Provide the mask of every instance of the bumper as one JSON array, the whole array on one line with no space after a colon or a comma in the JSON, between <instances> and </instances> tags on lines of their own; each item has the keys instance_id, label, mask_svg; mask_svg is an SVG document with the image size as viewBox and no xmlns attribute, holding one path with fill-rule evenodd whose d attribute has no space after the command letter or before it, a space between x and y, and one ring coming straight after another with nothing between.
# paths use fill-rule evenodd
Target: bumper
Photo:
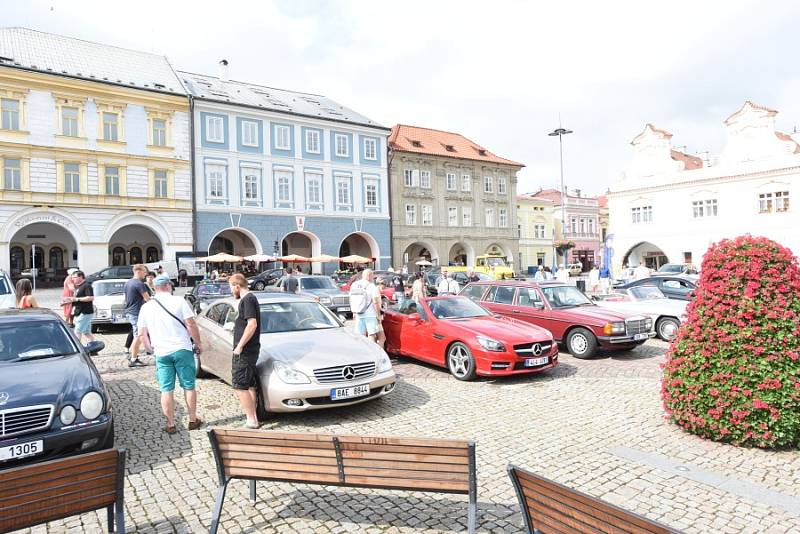
<instances>
[{"instance_id":1,"label":"bumper","mask_svg":"<svg viewBox=\"0 0 800 534\"><path fill-rule=\"evenodd\" d=\"M551 369L558 365L558 356L559 352L557 343L553 341L552 347L547 353L540 356L548 358L547 363L531 367L525 366L525 361L536 356L522 357L512 352L498 353L500 352L478 351L474 353L477 365L476 374L480 376L505 376L536 373Z\"/></svg>"},{"instance_id":2,"label":"bumper","mask_svg":"<svg viewBox=\"0 0 800 534\"><path fill-rule=\"evenodd\" d=\"M40 440L43 440L43 453L19 459L0 462L0 470L13 466L38 462L81 453L91 452L105 448L109 439L113 438L113 417L109 414L103 414L93 423L83 423L82 426L74 425L60 430L39 432L0 441L0 447Z\"/></svg>"},{"instance_id":3,"label":"bumper","mask_svg":"<svg viewBox=\"0 0 800 534\"><path fill-rule=\"evenodd\" d=\"M347 314L352 313L351 309L349 305L343 305L325 304L326 307L332 312L336 314Z\"/></svg>"},{"instance_id":4,"label":"bumper","mask_svg":"<svg viewBox=\"0 0 800 534\"><path fill-rule=\"evenodd\" d=\"M104 324L131 324L126 315L116 318L111 315L107 316L100 317L97 313L95 313L92 320L91 325Z\"/></svg>"},{"instance_id":5,"label":"bumper","mask_svg":"<svg viewBox=\"0 0 800 534\"><path fill-rule=\"evenodd\" d=\"M267 379L262 378L262 384L267 383L266 389L262 385L262 393L266 401L268 412L296 412L344 406L348 406L384 396L394 390L396 379L394 371L390 370L362 380L324 384L286 384L273 374ZM370 391L369 395L343 400L331 400L331 389L369 384ZM300 405L290 405L285 402L291 399L300 401Z\"/></svg>"},{"instance_id":6,"label":"bumper","mask_svg":"<svg viewBox=\"0 0 800 534\"><path fill-rule=\"evenodd\" d=\"M651 331L650 332L639 334L641 336L647 336L640 339L635 339L635 337L626 335L620 336L598 336L597 338L601 347L608 348L612 348L616 345L635 344L640 344L655 336L655 332Z\"/></svg>"}]
</instances>

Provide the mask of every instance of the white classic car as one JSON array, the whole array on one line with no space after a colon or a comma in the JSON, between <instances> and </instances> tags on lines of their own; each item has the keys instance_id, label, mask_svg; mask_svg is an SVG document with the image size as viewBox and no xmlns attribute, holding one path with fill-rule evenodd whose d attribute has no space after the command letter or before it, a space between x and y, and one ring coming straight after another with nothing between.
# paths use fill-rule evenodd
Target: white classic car
<instances>
[{"instance_id":1,"label":"white classic car","mask_svg":"<svg viewBox=\"0 0 800 534\"><path fill-rule=\"evenodd\" d=\"M125 306L125 297L124 290L127 279L102 279L92 283L94 297L94 316L92 320L92 326L116 324L128 324L129 322L124 312Z\"/></svg>"},{"instance_id":2,"label":"white classic car","mask_svg":"<svg viewBox=\"0 0 800 534\"><path fill-rule=\"evenodd\" d=\"M14 308L16 305L15 289L9 276L5 272L0 270L0 309Z\"/></svg>"},{"instance_id":3,"label":"white classic car","mask_svg":"<svg viewBox=\"0 0 800 534\"><path fill-rule=\"evenodd\" d=\"M666 341L671 341L676 336L679 326L685 321L687 301L669 299L657 288L653 286L638 286L627 289L617 289L607 295L599 295L594 298L597 304L603 307L617 311L635 313L651 317L654 330L657 336Z\"/></svg>"}]
</instances>

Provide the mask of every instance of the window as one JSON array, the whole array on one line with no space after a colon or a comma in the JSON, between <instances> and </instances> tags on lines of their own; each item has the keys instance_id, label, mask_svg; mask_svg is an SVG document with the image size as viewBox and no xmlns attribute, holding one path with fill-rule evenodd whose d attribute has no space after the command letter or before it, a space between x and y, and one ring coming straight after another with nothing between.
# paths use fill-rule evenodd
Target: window
<instances>
[{"instance_id":1,"label":"window","mask_svg":"<svg viewBox=\"0 0 800 534\"><path fill-rule=\"evenodd\" d=\"M277 170L273 172L276 185L276 202L279 207L291 207L293 201L292 182L292 173L289 171Z\"/></svg>"},{"instance_id":2,"label":"window","mask_svg":"<svg viewBox=\"0 0 800 534\"><path fill-rule=\"evenodd\" d=\"M637 207L633 208L631 208L631 222L633 223L637 223L641 222L641 208Z\"/></svg>"},{"instance_id":3,"label":"window","mask_svg":"<svg viewBox=\"0 0 800 534\"><path fill-rule=\"evenodd\" d=\"M534 237L537 239L544 239L545 237L545 224L541 223L538 223L534 225Z\"/></svg>"},{"instance_id":4,"label":"window","mask_svg":"<svg viewBox=\"0 0 800 534\"><path fill-rule=\"evenodd\" d=\"M507 228L508 227L508 223L507 208L499 208L498 211L498 217L499 227L503 228Z\"/></svg>"},{"instance_id":5,"label":"window","mask_svg":"<svg viewBox=\"0 0 800 534\"><path fill-rule=\"evenodd\" d=\"M570 220L570 228L572 235L577 234L578 229L578 225L577 218L573 217Z\"/></svg>"},{"instance_id":6,"label":"window","mask_svg":"<svg viewBox=\"0 0 800 534\"><path fill-rule=\"evenodd\" d=\"M258 132L259 130L257 121L242 120L241 123L242 146L257 147L259 146Z\"/></svg>"},{"instance_id":7,"label":"window","mask_svg":"<svg viewBox=\"0 0 800 534\"><path fill-rule=\"evenodd\" d=\"M507 182L505 177L500 177L498 180L498 193L501 194L506 194L507 191L506 186Z\"/></svg>"},{"instance_id":8,"label":"window","mask_svg":"<svg viewBox=\"0 0 800 534\"><path fill-rule=\"evenodd\" d=\"M154 170L154 198L167 198L167 172L164 170Z\"/></svg>"},{"instance_id":9,"label":"window","mask_svg":"<svg viewBox=\"0 0 800 534\"><path fill-rule=\"evenodd\" d=\"M21 160L17 159L4 159L4 188L10 190L21 190Z\"/></svg>"},{"instance_id":10,"label":"window","mask_svg":"<svg viewBox=\"0 0 800 534\"><path fill-rule=\"evenodd\" d=\"M226 175L227 169L224 165L214 164L206 164L207 196L210 201L218 201L226 198Z\"/></svg>"},{"instance_id":11,"label":"window","mask_svg":"<svg viewBox=\"0 0 800 534\"><path fill-rule=\"evenodd\" d=\"M365 181L365 207L370 208L376 208L379 206L378 201L378 186L377 182L373 180Z\"/></svg>"},{"instance_id":12,"label":"window","mask_svg":"<svg viewBox=\"0 0 800 534\"><path fill-rule=\"evenodd\" d=\"M103 139L106 141L119 141L119 117L118 113L104 112L102 113L103 133Z\"/></svg>"},{"instance_id":13,"label":"window","mask_svg":"<svg viewBox=\"0 0 800 534\"><path fill-rule=\"evenodd\" d=\"M154 146L162 146L162 147L167 145L166 128L166 120L162 119L152 119L152 138Z\"/></svg>"},{"instance_id":14,"label":"window","mask_svg":"<svg viewBox=\"0 0 800 534\"><path fill-rule=\"evenodd\" d=\"M77 163L64 163L64 193L80 193L80 165Z\"/></svg>"},{"instance_id":15,"label":"window","mask_svg":"<svg viewBox=\"0 0 800 534\"><path fill-rule=\"evenodd\" d=\"M306 187L306 201L308 209L319 210L323 209L322 192L322 175L314 173L306 173L305 177Z\"/></svg>"},{"instance_id":16,"label":"window","mask_svg":"<svg viewBox=\"0 0 800 534\"><path fill-rule=\"evenodd\" d=\"M789 212L789 191L783 191L781 192L775 192L775 208L776 212Z\"/></svg>"},{"instance_id":17,"label":"window","mask_svg":"<svg viewBox=\"0 0 800 534\"><path fill-rule=\"evenodd\" d=\"M467 227L472 227L472 207L466 207L462 207L462 226Z\"/></svg>"},{"instance_id":18,"label":"window","mask_svg":"<svg viewBox=\"0 0 800 534\"><path fill-rule=\"evenodd\" d=\"M62 135L66 136L77 137L79 136L78 121L78 116L79 112L78 108L72 107L61 107L62 115Z\"/></svg>"},{"instance_id":19,"label":"window","mask_svg":"<svg viewBox=\"0 0 800 534\"><path fill-rule=\"evenodd\" d=\"M427 170L421 170L419 178L420 183L420 187L422 188L431 189L431 171Z\"/></svg>"},{"instance_id":20,"label":"window","mask_svg":"<svg viewBox=\"0 0 800 534\"><path fill-rule=\"evenodd\" d=\"M457 189L456 180L456 175L453 173L447 173L446 178L446 186L447 190L449 190L453 191Z\"/></svg>"},{"instance_id":21,"label":"window","mask_svg":"<svg viewBox=\"0 0 800 534\"><path fill-rule=\"evenodd\" d=\"M487 193L492 193L493 191L493 177L491 176L485 176L484 179L484 192Z\"/></svg>"},{"instance_id":22,"label":"window","mask_svg":"<svg viewBox=\"0 0 800 534\"><path fill-rule=\"evenodd\" d=\"M579 230L582 235L586 234L586 219L584 218L580 218L579 221Z\"/></svg>"},{"instance_id":23,"label":"window","mask_svg":"<svg viewBox=\"0 0 800 534\"><path fill-rule=\"evenodd\" d=\"M713 217L717 216L717 199L708 199L710 200L692 201L692 212L694 218Z\"/></svg>"},{"instance_id":24,"label":"window","mask_svg":"<svg viewBox=\"0 0 800 534\"><path fill-rule=\"evenodd\" d=\"M290 130L289 126L281 125L275 125L274 128L275 141L275 145L276 149L283 150L291 150Z\"/></svg>"},{"instance_id":25,"label":"window","mask_svg":"<svg viewBox=\"0 0 800 534\"><path fill-rule=\"evenodd\" d=\"M759 213L772 213L772 193L765 193L763 194L759 194Z\"/></svg>"},{"instance_id":26,"label":"window","mask_svg":"<svg viewBox=\"0 0 800 534\"><path fill-rule=\"evenodd\" d=\"M422 205L422 225L428 226L432 226L432 205Z\"/></svg>"},{"instance_id":27,"label":"window","mask_svg":"<svg viewBox=\"0 0 800 534\"><path fill-rule=\"evenodd\" d=\"M487 208L485 211L485 226L488 227L494 227L495 223L494 222L494 209L492 208Z\"/></svg>"},{"instance_id":28,"label":"window","mask_svg":"<svg viewBox=\"0 0 800 534\"><path fill-rule=\"evenodd\" d=\"M469 174L465 174L463 175L462 176L462 187L461 187L463 192L467 192L471 191L471 177Z\"/></svg>"},{"instance_id":29,"label":"window","mask_svg":"<svg viewBox=\"0 0 800 534\"><path fill-rule=\"evenodd\" d=\"M9 99L0 99L0 126L5 130L20 130L20 104L19 100Z\"/></svg>"},{"instance_id":30,"label":"window","mask_svg":"<svg viewBox=\"0 0 800 534\"><path fill-rule=\"evenodd\" d=\"M343 209L348 210L352 206L351 193L351 186L350 177L336 177L336 199L337 209Z\"/></svg>"},{"instance_id":31,"label":"window","mask_svg":"<svg viewBox=\"0 0 800 534\"><path fill-rule=\"evenodd\" d=\"M335 155L339 157L349 157L349 148L348 137L343 134L334 134L335 146Z\"/></svg>"},{"instance_id":32,"label":"window","mask_svg":"<svg viewBox=\"0 0 800 534\"><path fill-rule=\"evenodd\" d=\"M242 167L242 200L245 205L256 206L260 205L261 199L260 185L261 179L261 170L256 167Z\"/></svg>"},{"instance_id":33,"label":"window","mask_svg":"<svg viewBox=\"0 0 800 534\"><path fill-rule=\"evenodd\" d=\"M448 207L448 226L455 227L453 226L458 226L458 207Z\"/></svg>"},{"instance_id":34,"label":"window","mask_svg":"<svg viewBox=\"0 0 800 534\"><path fill-rule=\"evenodd\" d=\"M532 288L519 288L518 293L518 306L526 306L539 308L543 308L543 303L537 290ZM537 264L542 265L543 263L543 258L541 258L542 261ZM538 262L538 255L537 260Z\"/></svg>"},{"instance_id":35,"label":"window","mask_svg":"<svg viewBox=\"0 0 800 534\"><path fill-rule=\"evenodd\" d=\"M487 300L491 299L494 303L512 305L515 291L515 289L513 286L493 286L494 291L493 295L487 295Z\"/></svg>"},{"instance_id":36,"label":"window","mask_svg":"<svg viewBox=\"0 0 800 534\"><path fill-rule=\"evenodd\" d=\"M366 160L377 160L377 139L366 138L364 141L364 152Z\"/></svg>"},{"instance_id":37,"label":"window","mask_svg":"<svg viewBox=\"0 0 800 534\"><path fill-rule=\"evenodd\" d=\"M420 173L418 170L406 169L404 171L404 185L407 187L417 187L419 183L419 179ZM430 171L423 171L428 173L428 180L430 180Z\"/></svg>"},{"instance_id":38,"label":"window","mask_svg":"<svg viewBox=\"0 0 800 534\"><path fill-rule=\"evenodd\" d=\"M595 220L591 218L589 219L588 220L588 232L591 236L595 235Z\"/></svg>"},{"instance_id":39,"label":"window","mask_svg":"<svg viewBox=\"0 0 800 534\"><path fill-rule=\"evenodd\" d=\"M652 206L645 206L643 207L642 208L642 222L652 222L653 220L653 213Z\"/></svg>"},{"instance_id":40,"label":"window","mask_svg":"<svg viewBox=\"0 0 800 534\"><path fill-rule=\"evenodd\" d=\"M405 216L407 225L417 225L416 218L416 205L410 204L405 204ZM425 207L431 207L429 206L423 206L423 213Z\"/></svg>"},{"instance_id":41,"label":"window","mask_svg":"<svg viewBox=\"0 0 800 534\"><path fill-rule=\"evenodd\" d=\"M120 196L120 184L119 167L110 167L106 166L104 170L105 172L104 176L105 180L105 194L107 195Z\"/></svg>"},{"instance_id":42,"label":"window","mask_svg":"<svg viewBox=\"0 0 800 534\"><path fill-rule=\"evenodd\" d=\"M219 143L224 143L224 122L222 117L208 116L206 118L206 140L210 142Z\"/></svg>"},{"instance_id":43,"label":"window","mask_svg":"<svg viewBox=\"0 0 800 534\"><path fill-rule=\"evenodd\" d=\"M310 153L319 154L320 152L320 134L318 130L305 130L305 150Z\"/></svg>"}]
</instances>

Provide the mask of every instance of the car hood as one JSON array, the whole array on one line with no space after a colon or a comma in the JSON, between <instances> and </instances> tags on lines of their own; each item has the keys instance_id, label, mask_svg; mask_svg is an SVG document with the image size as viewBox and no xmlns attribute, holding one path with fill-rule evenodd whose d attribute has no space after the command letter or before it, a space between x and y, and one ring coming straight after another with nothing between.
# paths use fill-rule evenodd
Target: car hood
<instances>
[{"instance_id":1,"label":"car hood","mask_svg":"<svg viewBox=\"0 0 800 534\"><path fill-rule=\"evenodd\" d=\"M302 372L312 372L317 368L356 363L375 362L382 351L379 346L365 337L356 335L349 327L279 333L261 334L262 356L290 364Z\"/></svg>"},{"instance_id":2,"label":"car hood","mask_svg":"<svg viewBox=\"0 0 800 534\"><path fill-rule=\"evenodd\" d=\"M316 296L347 296L347 294L337 288L322 288L318 289L303 289L300 294L306 294Z\"/></svg>"},{"instance_id":3,"label":"car hood","mask_svg":"<svg viewBox=\"0 0 800 534\"><path fill-rule=\"evenodd\" d=\"M677 300L664 298L665 299L659 299L636 301L601 301L597 304L604 308L618 311L624 313L633 313L649 315L668 315L680 318L685 314L688 301Z\"/></svg>"},{"instance_id":4,"label":"car hood","mask_svg":"<svg viewBox=\"0 0 800 534\"><path fill-rule=\"evenodd\" d=\"M124 305L125 299L125 295L119 294L121 295L111 295L95 297L94 301L94 306L99 309L110 309L114 305Z\"/></svg>"},{"instance_id":5,"label":"car hood","mask_svg":"<svg viewBox=\"0 0 800 534\"><path fill-rule=\"evenodd\" d=\"M583 306L570 308L554 309L555 313L567 314L572 318L591 324L603 325L609 322L624 321L640 314L628 312L624 312L595 305L591 306Z\"/></svg>"},{"instance_id":6,"label":"car hood","mask_svg":"<svg viewBox=\"0 0 800 534\"><path fill-rule=\"evenodd\" d=\"M488 316L470 318L441 320L440 322L450 325L469 334L480 335L510 344L514 344L538 341L552 341L552 334L545 329L516 319Z\"/></svg>"},{"instance_id":7,"label":"car hood","mask_svg":"<svg viewBox=\"0 0 800 534\"><path fill-rule=\"evenodd\" d=\"M92 366L86 362L80 353L68 356L54 357L0 364L0 392L8 393L9 399L0 409L4 409L41 404L53 404L59 407L67 394L78 402L83 394L93 388L102 393L103 390Z\"/></svg>"}]
</instances>

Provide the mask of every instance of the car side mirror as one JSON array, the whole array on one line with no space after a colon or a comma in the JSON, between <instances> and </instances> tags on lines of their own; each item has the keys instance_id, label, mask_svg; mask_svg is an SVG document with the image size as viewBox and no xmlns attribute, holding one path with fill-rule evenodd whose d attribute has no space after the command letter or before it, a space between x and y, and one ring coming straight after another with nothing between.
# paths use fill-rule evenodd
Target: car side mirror
<instances>
[{"instance_id":1,"label":"car side mirror","mask_svg":"<svg viewBox=\"0 0 800 534\"><path fill-rule=\"evenodd\" d=\"M95 340L96 341L91 341L84 346L84 348L89 355L92 356L96 355L105 348L105 344L103 341Z\"/></svg>"},{"instance_id":2,"label":"car side mirror","mask_svg":"<svg viewBox=\"0 0 800 534\"><path fill-rule=\"evenodd\" d=\"M223 326L223 330L227 332L232 332L234 329L234 323L232 322L226 322Z\"/></svg>"},{"instance_id":3,"label":"car side mirror","mask_svg":"<svg viewBox=\"0 0 800 534\"><path fill-rule=\"evenodd\" d=\"M418 323L422 322L421 315L418 313L413 313L408 315L408 320L412 322Z\"/></svg>"}]
</instances>

